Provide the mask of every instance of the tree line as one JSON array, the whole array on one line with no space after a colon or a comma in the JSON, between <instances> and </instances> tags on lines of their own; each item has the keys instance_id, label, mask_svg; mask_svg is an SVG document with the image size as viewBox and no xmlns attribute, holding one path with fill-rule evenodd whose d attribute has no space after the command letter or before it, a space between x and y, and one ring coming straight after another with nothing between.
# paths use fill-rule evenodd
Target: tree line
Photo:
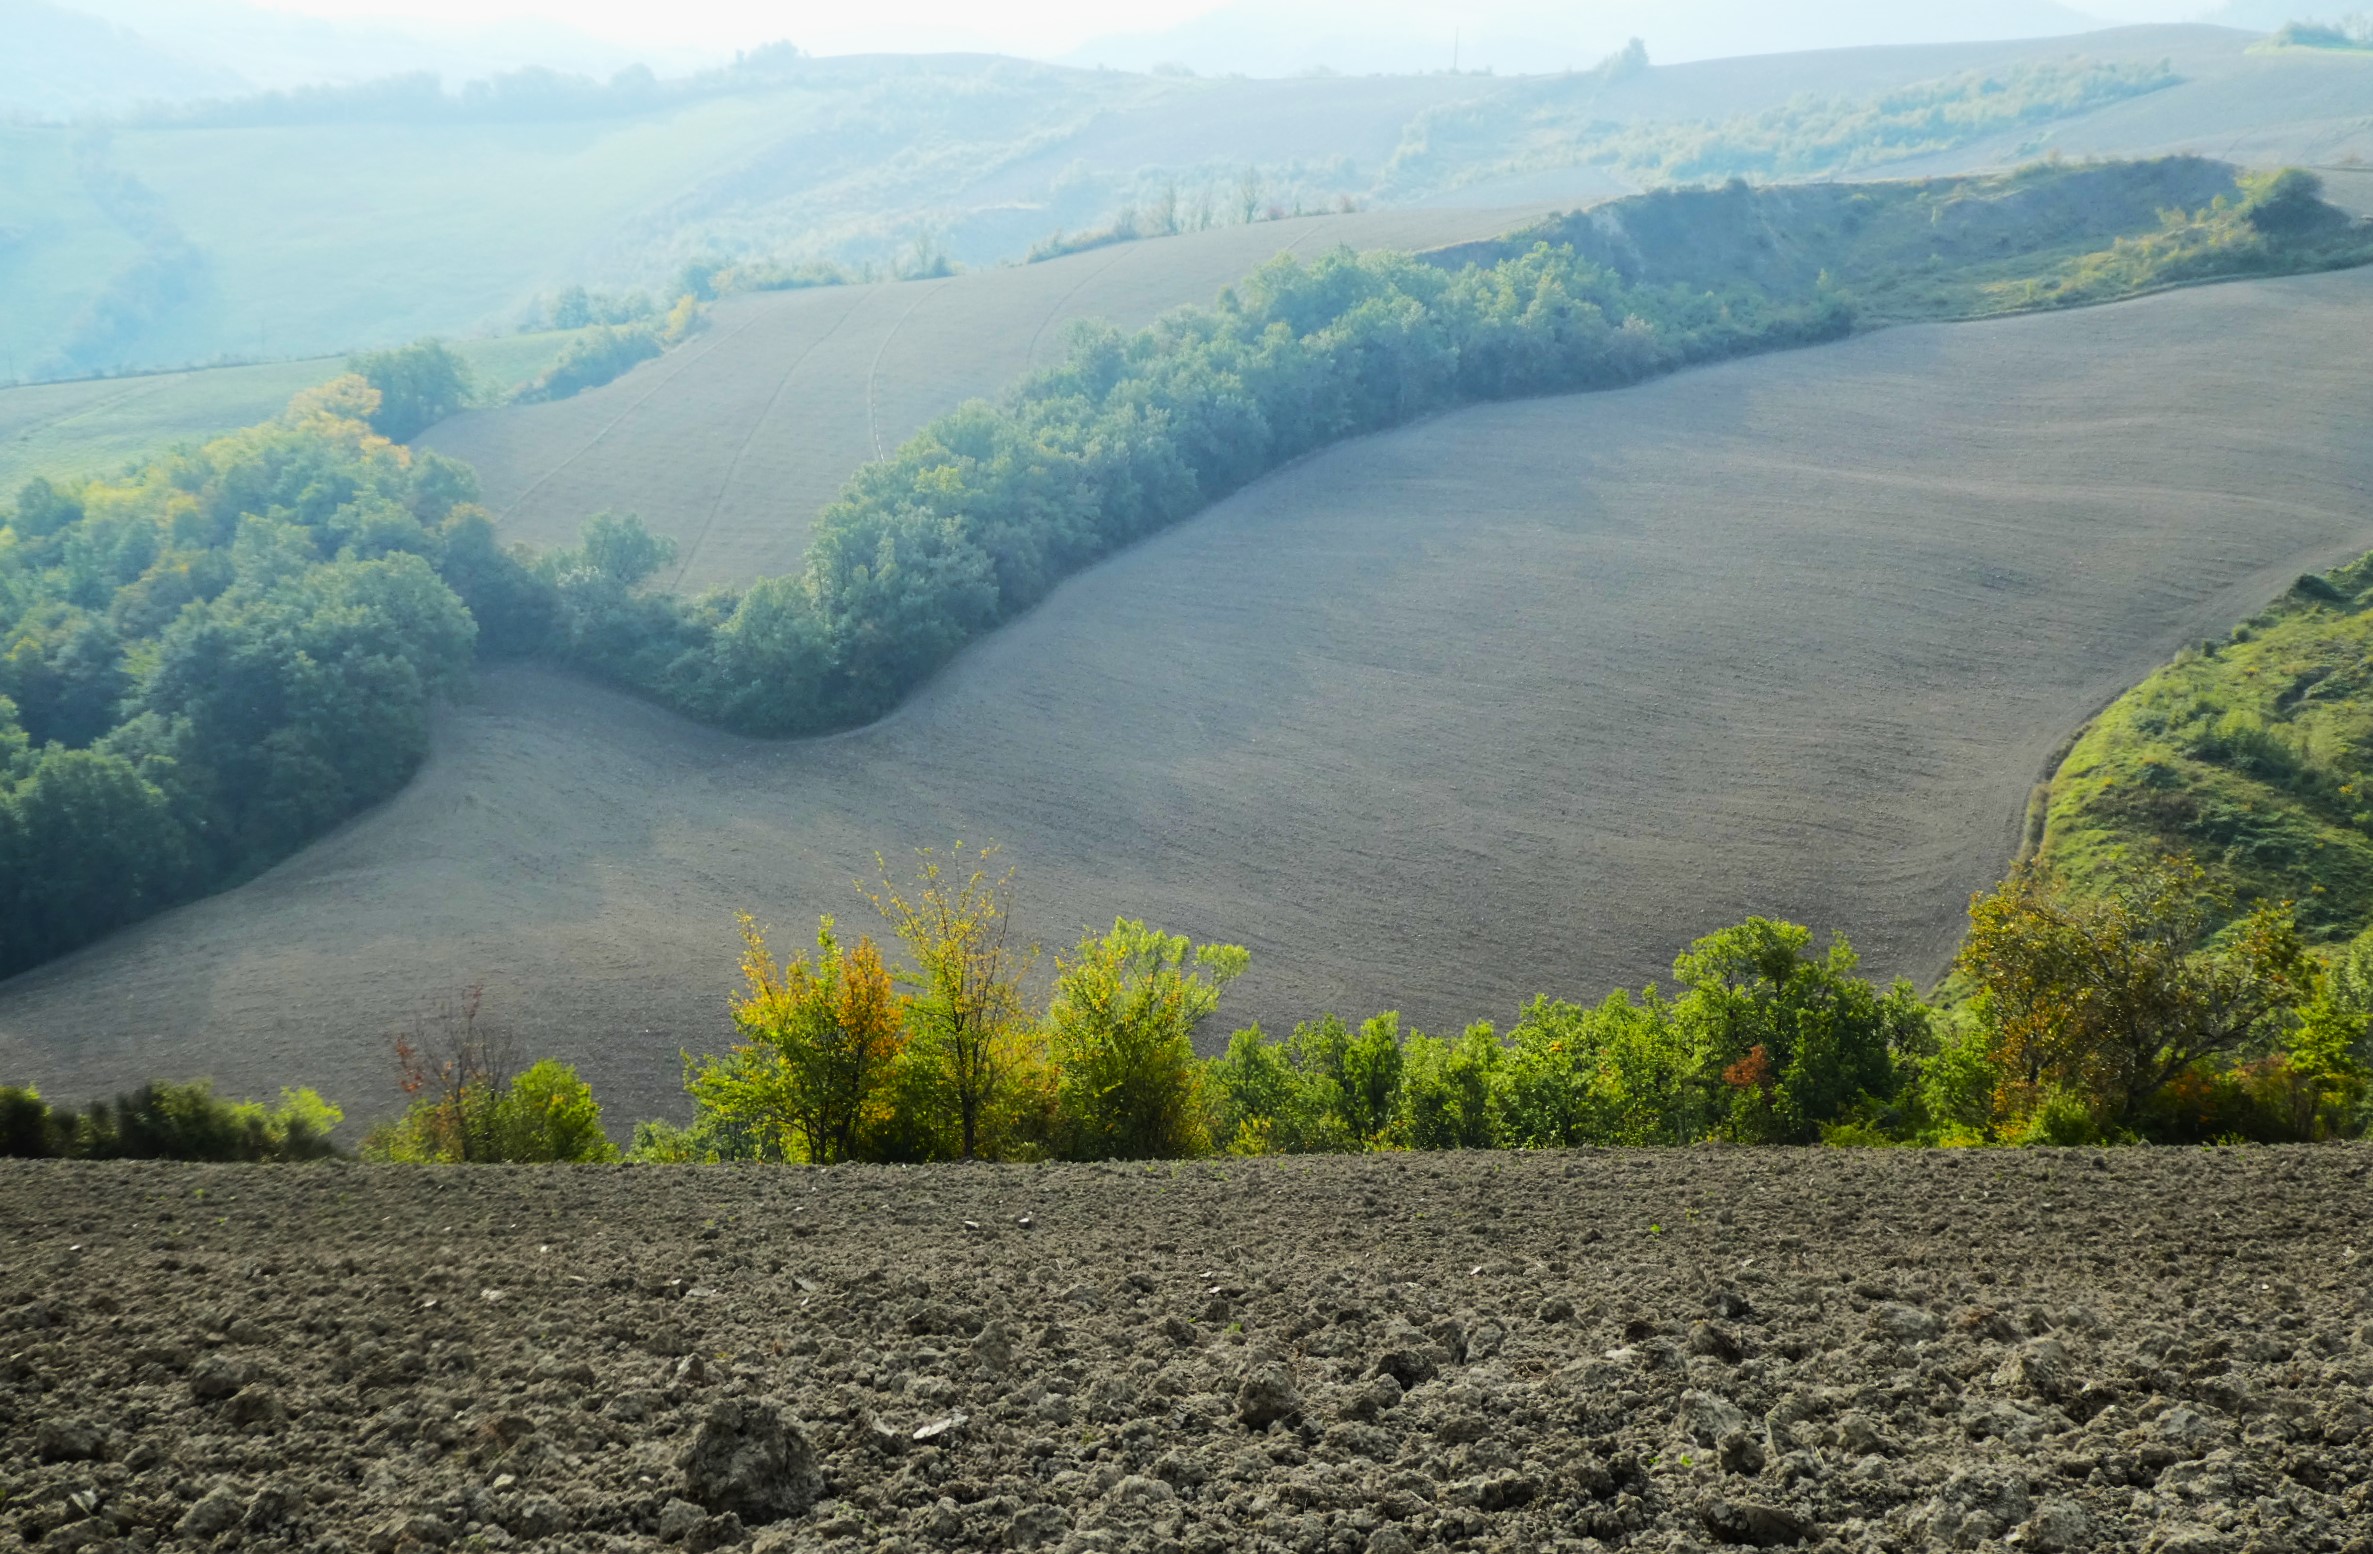
<instances>
[{"instance_id":1,"label":"tree line","mask_svg":"<svg viewBox=\"0 0 2373 1554\"><path fill-rule=\"evenodd\" d=\"M1835 337L1852 327L1849 306L1834 294L1775 300L1756 291L1638 287L1564 249L1541 246L1493 265L1450 271L1404 255L1335 253L1306 266L1287 257L1263 267L1210 308L1184 309L1137 333L1082 325L1065 362L996 400L968 403L860 473L819 518L805 569L730 593L682 601L643 596L616 574L555 600L559 657L695 716L746 732L783 735L846 727L882 715L972 640L1032 607L1068 574L1180 520L1309 450L1476 400L1619 386L1699 360Z\"/></svg>"},{"instance_id":2,"label":"tree line","mask_svg":"<svg viewBox=\"0 0 2373 1554\"><path fill-rule=\"evenodd\" d=\"M746 917L730 1047L682 1059L693 1121L638 1123L627 1159L650 1163L1169 1159L1215 1155L1696 1144L1942 1146L2305 1141L2363 1135L2373 1123L2373 932L2326 961L2307 953L2288 906L2262 902L2221 932L2235 905L2204 868L2178 857L2139 864L2110 891L2080 893L2030 862L1972 901L1970 931L1939 999L1865 979L1845 938L1760 916L1697 939L1674 960L1671 988L1617 989L1595 1004L1537 997L1504 1033L1481 1021L1444 1036L1408 1028L1390 1011L1353 1023L1327 1013L1276 1039L1249 1025L1208 1060L1194 1046L1250 955L1123 919L1056 955L1046 994L1032 994L1039 951L1016 936L1012 871L959 846L867 891L905 965L826 915L809 947L779 959L762 928ZM362 1141L365 1157L418 1163L595 1162L620 1159L589 1085L550 1058L520 1068L478 1026L475 990L395 1043L407 1110ZM309 1092L289 1092L278 1111L214 1100L203 1087L152 1087L109 1108L52 1115L30 1091L0 1091L0 1153L272 1159L319 1155L339 1115Z\"/></svg>"},{"instance_id":3,"label":"tree line","mask_svg":"<svg viewBox=\"0 0 2373 1554\"><path fill-rule=\"evenodd\" d=\"M1595 1004L1537 997L1505 1032L1480 1022L1441 1036L1407 1028L1389 1011L1353 1024L1328 1013L1275 1039L1255 1025L1234 1031L1220 1057L1197 1059L1193 1039L1250 959L1241 947L1192 942L1126 919L1057 956L1050 994L1034 1005L1025 988L1035 952L1012 945L1009 874L962 864L925 854L913 887L871 891L912 970L891 972L878 946L823 919L814 950L779 966L745 920L744 994L733 1004L738 1041L726 1055L686 1058L693 1124L638 1128L635 1154L649 1160L1097 1159L1352 1151L1698 1144L1984 1145L2307 1140L2361 1135L2373 1121L2373 933L2326 963L2307 952L2288 906L2261 902L2224 930L2235 904L2204 868L2180 857L2138 863L2112 890L2081 894L2032 864L1972 900L1970 932L1937 1001L1865 979L1846 939L1760 916L1697 939L1674 960L1671 989L1616 990Z\"/></svg>"},{"instance_id":4,"label":"tree line","mask_svg":"<svg viewBox=\"0 0 2373 1554\"><path fill-rule=\"evenodd\" d=\"M232 98L151 107L128 115L125 122L145 128L238 128L293 125L374 123L381 124L530 123L615 119L660 111L727 95L776 90L799 79L805 54L789 42L777 42L738 54L731 64L665 80L643 64L628 65L604 80L535 65L464 82L450 93L435 71L414 71L345 84L311 85Z\"/></svg>"}]
</instances>

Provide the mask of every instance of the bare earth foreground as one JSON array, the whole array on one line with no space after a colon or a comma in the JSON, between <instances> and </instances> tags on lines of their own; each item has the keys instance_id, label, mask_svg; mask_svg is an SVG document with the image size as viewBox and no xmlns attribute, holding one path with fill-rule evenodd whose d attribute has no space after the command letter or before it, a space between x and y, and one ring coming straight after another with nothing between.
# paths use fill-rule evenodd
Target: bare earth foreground
<instances>
[{"instance_id":1,"label":"bare earth foreground","mask_svg":"<svg viewBox=\"0 0 2373 1554\"><path fill-rule=\"evenodd\" d=\"M51 1550L166 1547L322 1550L760 1548L881 1553L964 1548L1386 1554L1423 1548L1689 1550L1732 1543L1880 1552L1980 1547L2196 1554L2373 1549L2373 1261L2362 1241L2372 1149L2242 1151L1660 1152L1327 1158L1150 1166L799 1169L208 1167L8 1163L0 1172L0 1536Z\"/></svg>"}]
</instances>

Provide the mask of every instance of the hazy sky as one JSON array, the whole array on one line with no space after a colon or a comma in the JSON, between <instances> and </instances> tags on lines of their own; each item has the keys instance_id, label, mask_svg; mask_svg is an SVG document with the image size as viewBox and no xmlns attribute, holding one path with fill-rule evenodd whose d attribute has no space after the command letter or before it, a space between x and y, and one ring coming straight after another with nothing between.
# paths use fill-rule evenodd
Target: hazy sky
<instances>
[{"instance_id":1,"label":"hazy sky","mask_svg":"<svg viewBox=\"0 0 2373 1554\"><path fill-rule=\"evenodd\" d=\"M1217 0L1135 0L1124 6L1105 0L1014 0L988 7L975 0L873 0L863 5L801 3L797 0L256 0L279 9L347 19L385 19L466 28L507 20L536 19L559 22L628 44L727 49L786 38L816 52L974 48L1038 55L1061 53L1096 35L1153 31L1216 8ZM2068 0L2074 9L2111 19L2179 19L2207 9L2211 0ZM1433 9L1460 9L1454 2Z\"/></svg>"},{"instance_id":2,"label":"hazy sky","mask_svg":"<svg viewBox=\"0 0 2373 1554\"><path fill-rule=\"evenodd\" d=\"M883 49L918 50L976 47L1035 54L1059 52L1101 33L1161 28L1213 8L1213 0L1134 0L1124 8L1106 0L1024 0L988 7L975 0L876 0L864 5L786 3L782 0L400 0L254 0L272 8L338 18L385 20L467 28L503 20L536 19L560 23L624 43L729 49L786 38L816 52Z\"/></svg>"}]
</instances>

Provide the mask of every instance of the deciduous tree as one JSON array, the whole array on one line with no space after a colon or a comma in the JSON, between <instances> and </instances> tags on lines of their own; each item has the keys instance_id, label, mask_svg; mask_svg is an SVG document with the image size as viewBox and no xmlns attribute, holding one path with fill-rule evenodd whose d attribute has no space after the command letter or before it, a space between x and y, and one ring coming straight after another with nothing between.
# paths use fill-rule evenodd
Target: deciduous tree
<instances>
[{"instance_id":1,"label":"deciduous tree","mask_svg":"<svg viewBox=\"0 0 2373 1554\"><path fill-rule=\"evenodd\" d=\"M878 887L867 892L915 961L908 1012L909 1039L954 1113L961 1157L972 1160L982 1153L986 1129L1020 1073L1034 1060L1035 1030L1027 1012L1021 984L1036 959L1037 948L1017 943L1013 926L1014 876L1010 869L993 877L988 869L998 850L993 844L974 852L967 870L965 845L958 841L944 862L933 849L919 849L916 877L908 886L892 882L886 860L877 855Z\"/></svg>"},{"instance_id":2,"label":"deciduous tree","mask_svg":"<svg viewBox=\"0 0 2373 1554\"><path fill-rule=\"evenodd\" d=\"M2189 858L2166 858L2142 866L2104 892L2079 897L2034 862L2020 865L1997 889L1973 898L1970 930L1957 964L1979 989L1995 1045L2001 1109L2018 1118L2054 1089L2078 1094L2110 1125L2129 1124L2165 1085L2195 1065L2273 1042L2291 1014L2314 993L2315 977L2287 903L2260 902L2219 936L2211 931L2235 912L2230 891Z\"/></svg>"}]
</instances>

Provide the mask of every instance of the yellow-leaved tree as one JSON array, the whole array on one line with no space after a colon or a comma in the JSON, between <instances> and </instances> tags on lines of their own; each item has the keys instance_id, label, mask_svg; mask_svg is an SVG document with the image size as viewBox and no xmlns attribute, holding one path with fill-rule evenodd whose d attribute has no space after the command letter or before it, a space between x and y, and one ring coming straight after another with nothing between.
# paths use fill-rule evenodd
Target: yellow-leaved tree
<instances>
[{"instance_id":1,"label":"yellow-leaved tree","mask_svg":"<svg viewBox=\"0 0 2373 1554\"><path fill-rule=\"evenodd\" d=\"M1107 935L1085 937L1070 956L1061 958L1048 1023L1055 1068L1059 1143L1066 1153L1085 1159L1191 1157L1210 1151L1202 1069L1191 1044L1194 1031L1212 1014L1226 985L1244 972L1250 953L1240 945L1203 945L1122 918Z\"/></svg>"},{"instance_id":2,"label":"yellow-leaved tree","mask_svg":"<svg viewBox=\"0 0 2373 1554\"><path fill-rule=\"evenodd\" d=\"M830 1164L862 1156L870 1133L890 1120L890 1094L906 1036L901 1005L879 951L868 937L844 951L831 916L821 918L814 953L778 966L757 923L745 913L741 920L745 990L730 1006L741 1040L727 1057L704 1059L694 1067L687 1085L706 1117L727 1134L747 1142L753 1153Z\"/></svg>"},{"instance_id":3,"label":"yellow-leaved tree","mask_svg":"<svg viewBox=\"0 0 2373 1554\"><path fill-rule=\"evenodd\" d=\"M917 872L911 885L893 883L886 860L876 854L879 888L867 892L915 961L906 1009L911 1056L955 1119L958 1151L965 1160L982 1157L999 1125L1044 1079L1043 1039L1027 1008L1021 984L1038 957L1037 947L1018 944L1013 931L1014 874L988 872L998 849L992 844L973 853L967 870L965 845L958 841L944 862L932 849L919 849Z\"/></svg>"}]
</instances>

